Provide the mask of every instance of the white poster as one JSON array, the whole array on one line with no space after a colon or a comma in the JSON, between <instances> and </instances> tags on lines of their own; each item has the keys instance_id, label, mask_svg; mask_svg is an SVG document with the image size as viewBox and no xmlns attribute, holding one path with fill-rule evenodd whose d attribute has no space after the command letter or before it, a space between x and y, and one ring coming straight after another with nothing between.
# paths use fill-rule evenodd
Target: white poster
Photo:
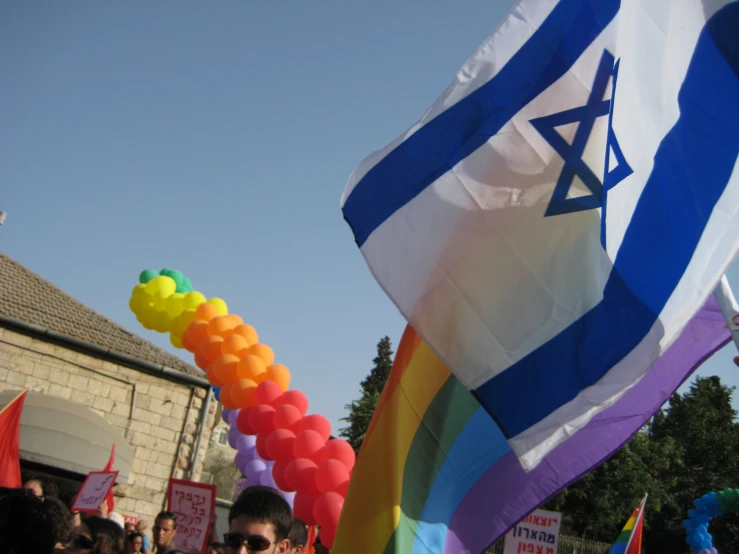
<instances>
[{"instance_id":1,"label":"white poster","mask_svg":"<svg viewBox=\"0 0 739 554\"><path fill-rule=\"evenodd\" d=\"M561 513L541 510L536 510L513 527L505 536L505 543L504 554L557 554L559 533L561 518Z\"/></svg>"}]
</instances>

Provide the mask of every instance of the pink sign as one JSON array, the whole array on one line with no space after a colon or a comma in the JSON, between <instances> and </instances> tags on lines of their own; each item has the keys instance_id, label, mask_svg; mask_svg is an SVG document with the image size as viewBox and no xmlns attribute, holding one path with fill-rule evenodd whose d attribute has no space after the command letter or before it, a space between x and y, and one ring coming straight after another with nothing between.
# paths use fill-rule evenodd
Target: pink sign
<instances>
[{"instance_id":1,"label":"pink sign","mask_svg":"<svg viewBox=\"0 0 739 554\"><path fill-rule=\"evenodd\" d=\"M168 491L168 510L177 516L176 532L174 540L176 547L188 552L193 547L203 552L207 545L210 529L210 518L215 510L215 502L216 494L215 485L199 483L176 479L170 479Z\"/></svg>"},{"instance_id":2,"label":"pink sign","mask_svg":"<svg viewBox=\"0 0 739 554\"><path fill-rule=\"evenodd\" d=\"M113 487L118 476L118 471L102 472L90 472L87 476L78 493L71 511L80 511L90 513L96 513L100 505L103 501L111 488Z\"/></svg>"}]
</instances>

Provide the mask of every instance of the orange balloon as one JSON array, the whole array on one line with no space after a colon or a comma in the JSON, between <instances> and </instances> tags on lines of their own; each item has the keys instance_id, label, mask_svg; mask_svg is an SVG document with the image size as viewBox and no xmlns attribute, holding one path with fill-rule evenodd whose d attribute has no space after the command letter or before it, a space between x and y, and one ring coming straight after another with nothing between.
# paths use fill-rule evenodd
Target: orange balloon
<instances>
[{"instance_id":1,"label":"orange balloon","mask_svg":"<svg viewBox=\"0 0 739 554\"><path fill-rule=\"evenodd\" d=\"M194 353L197 349L205 340L208 336L207 330L208 328L208 322L204 320L200 320L196 319L188 326L183 336L187 335L189 337L186 340L188 344L192 345L194 348L190 351Z\"/></svg>"},{"instance_id":2,"label":"orange balloon","mask_svg":"<svg viewBox=\"0 0 739 554\"><path fill-rule=\"evenodd\" d=\"M202 303L195 311L195 320L203 320L208 322L215 318L219 316L218 309L214 305L207 303Z\"/></svg>"},{"instance_id":3,"label":"orange balloon","mask_svg":"<svg viewBox=\"0 0 739 554\"><path fill-rule=\"evenodd\" d=\"M274 364L267 367L265 379L275 381L279 385L283 392L287 390L289 386L291 377L290 371L284 365L278 364Z\"/></svg>"},{"instance_id":4,"label":"orange balloon","mask_svg":"<svg viewBox=\"0 0 739 554\"><path fill-rule=\"evenodd\" d=\"M218 387L222 387L226 384L219 380L215 373L216 361L207 366L206 373L206 378L213 386Z\"/></svg>"},{"instance_id":5,"label":"orange balloon","mask_svg":"<svg viewBox=\"0 0 739 554\"><path fill-rule=\"evenodd\" d=\"M243 320L239 315L235 314L229 314L223 317L227 317L229 321L233 322L233 327L235 327L239 326L243 324Z\"/></svg>"},{"instance_id":6,"label":"orange balloon","mask_svg":"<svg viewBox=\"0 0 739 554\"><path fill-rule=\"evenodd\" d=\"M259 385L266 375L266 367L261 358L251 355L247 355L240 360L236 370L239 379L250 379L254 381Z\"/></svg>"},{"instance_id":7,"label":"orange balloon","mask_svg":"<svg viewBox=\"0 0 739 554\"><path fill-rule=\"evenodd\" d=\"M257 385L254 381L247 379L239 379L230 386L230 396L238 408L245 409L250 408L256 405L255 393Z\"/></svg>"},{"instance_id":8,"label":"orange balloon","mask_svg":"<svg viewBox=\"0 0 739 554\"><path fill-rule=\"evenodd\" d=\"M234 328L233 332L240 335L245 338L250 346L258 343L259 339L258 335L254 327L248 324L241 324Z\"/></svg>"},{"instance_id":9,"label":"orange balloon","mask_svg":"<svg viewBox=\"0 0 739 554\"><path fill-rule=\"evenodd\" d=\"M273 350L268 346L264 344L258 343L251 346L248 351L248 354L257 356L261 358L264 362L267 367L273 364L275 356Z\"/></svg>"},{"instance_id":10,"label":"orange balloon","mask_svg":"<svg viewBox=\"0 0 739 554\"><path fill-rule=\"evenodd\" d=\"M225 354L217 358L213 363L213 374L215 379L225 384L230 384L238 380L236 369L239 362L239 358L231 354Z\"/></svg>"},{"instance_id":11,"label":"orange balloon","mask_svg":"<svg viewBox=\"0 0 739 554\"><path fill-rule=\"evenodd\" d=\"M226 335L230 334L235 325L229 316L218 316L209 321L208 332L209 336L221 336L222 338Z\"/></svg>"},{"instance_id":12,"label":"orange balloon","mask_svg":"<svg viewBox=\"0 0 739 554\"><path fill-rule=\"evenodd\" d=\"M239 334L232 333L227 337L225 338L223 346L223 353L236 355L238 358L242 358L247 355L247 351L249 347L247 340Z\"/></svg>"},{"instance_id":13,"label":"orange balloon","mask_svg":"<svg viewBox=\"0 0 739 554\"><path fill-rule=\"evenodd\" d=\"M195 352L196 358L201 357L199 358L205 362L205 366L209 365L219 357L221 356L221 351L223 340L220 336L210 336L203 341ZM204 366L198 366L202 368Z\"/></svg>"},{"instance_id":14,"label":"orange balloon","mask_svg":"<svg viewBox=\"0 0 739 554\"><path fill-rule=\"evenodd\" d=\"M235 384L230 384L232 385L227 385L222 388L219 394L219 398L224 407L230 410L234 410L238 408L238 407L233 398L231 393Z\"/></svg>"},{"instance_id":15,"label":"orange balloon","mask_svg":"<svg viewBox=\"0 0 739 554\"><path fill-rule=\"evenodd\" d=\"M198 345L193 342L190 341L188 333L184 333L181 338L183 348L191 352L194 352L197 348Z\"/></svg>"}]
</instances>

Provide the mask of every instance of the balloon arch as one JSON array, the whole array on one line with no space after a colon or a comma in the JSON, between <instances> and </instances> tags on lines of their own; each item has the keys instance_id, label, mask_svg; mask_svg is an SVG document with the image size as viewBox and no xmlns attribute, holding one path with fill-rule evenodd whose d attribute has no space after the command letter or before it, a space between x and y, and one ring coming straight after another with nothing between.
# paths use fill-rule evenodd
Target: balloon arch
<instances>
[{"instance_id":1,"label":"balloon arch","mask_svg":"<svg viewBox=\"0 0 739 554\"><path fill-rule=\"evenodd\" d=\"M739 489L729 489L716 492L710 492L694 501L695 508L688 511L688 519L683 521L683 525L687 533L687 542L695 554L717 554L717 550L713 546L712 537L708 531L709 522L715 517L739 510Z\"/></svg>"},{"instance_id":2,"label":"balloon arch","mask_svg":"<svg viewBox=\"0 0 739 554\"><path fill-rule=\"evenodd\" d=\"M144 270L131 294L129 306L141 324L147 329L169 334L172 345L193 352L195 364L206 372L207 379L214 387L216 398L224 407L223 419L230 424L229 444L238 451L234 463L245 477L244 486L262 484L278 489L292 506L296 516L311 526L320 525L322 543L331 548L356 457L352 448L345 440L331 438L331 425L327 418L319 414L308 415L308 400L302 392L289 389L291 373L284 365L276 364L273 349L259 342L257 331L237 315L228 313L227 304L220 298L208 298L194 289L190 280L176 269Z\"/></svg>"}]
</instances>

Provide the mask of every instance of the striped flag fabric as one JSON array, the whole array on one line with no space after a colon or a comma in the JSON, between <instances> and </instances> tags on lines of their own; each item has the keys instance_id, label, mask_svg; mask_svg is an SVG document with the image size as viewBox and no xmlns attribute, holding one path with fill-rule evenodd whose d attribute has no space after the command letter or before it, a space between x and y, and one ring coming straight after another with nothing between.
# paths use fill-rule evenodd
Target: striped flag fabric
<instances>
[{"instance_id":1,"label":"striped flag fabric","mask_svg":"<svg viewBox=\"0 0 739 554\"><path fill-rule=\"evenodd\" d=\"M739 248L739 42L739 2L724 0L522 0L457 74L451 85L416 124L394 142L362 161L349 180L342 199L342 211L375 278L422 338L491 417L526 471L533 471L548 454L571 439L645 380L716 286Z\"/></svg>"},{"instance_id":2,"label":"striped flag fabric","mask_svg":"<svg viewBox=\"0 0 739 554\"><path fill-rule=\"evenodd\" d=\"M331 554L440 554L481 553L527 515L572 482L607 459L636 433L700 364L732 339L716 301L711 297L646 376L610 407L600 412L567 441L551 450L536 468L525 472L501 429L484 408L410 325L400 341L391 374L380 398L356 462Z\"/></svg>"},{"instance_id":3,"label":"striped flag fabric","mask_svg":"<svg viewBox=\"0 0 739 554\"><path fill-rule=\"evenodd\" d=\"M641 554L642 537L644 518L644 512L647 498L646 494L639 505L634 511L619 535L616 542L609 552L609 554Z\"/></svg>"}]
</instances>

